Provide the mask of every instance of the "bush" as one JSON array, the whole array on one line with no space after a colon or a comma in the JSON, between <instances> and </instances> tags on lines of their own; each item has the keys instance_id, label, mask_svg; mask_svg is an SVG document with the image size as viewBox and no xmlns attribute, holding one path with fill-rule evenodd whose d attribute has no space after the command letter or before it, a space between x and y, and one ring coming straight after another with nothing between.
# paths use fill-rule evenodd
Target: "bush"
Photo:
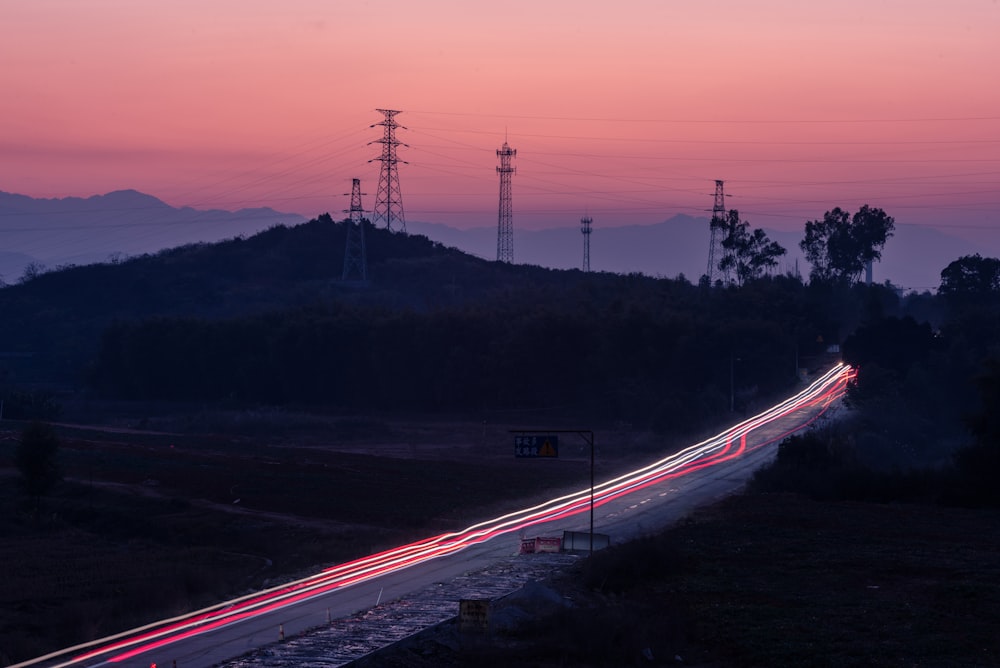
<instances>
[{"instance_id":1,"label":"bush","mask_svg":"<svg viewBox=\"0 0 1000 668\"><path fill-rule=\"evenodd\" d=\"M750 485L750 491L758 493L796 493L816 500L831 501L845 500L883 502L937 501L946 496L951 483L951 471L946 469L924 469L883 471L870 468L861 462L854 452L854 441L847 428L839 429L835 427L790 437L778 447L778 455L773 463L756 471Z\"/></svg>"},{"instance_id":2,"label":"bush","mask_svg":"<svg viewBox=\"0 0 1000 668\"><path fill-rule=\"evenodd\" d=\"M36 500L50 490L61 478L56 460L56 455L60 444L58 436L50 425L36 421L28 425L23 431L15 453L15 463L22 475L22 484L26 493Z\"/></svg>"},{"instance_id":3,"label":"bush","mask_svg":"<svg viewBox=\"0 0 1000 668\"><path fill-rule=\"evenodd\" d=\"M0 400L3 404L2 418L13 420L55 420L61 412L61 406L57 403L54 393L35 389L34 391L11 391L0 394Z\"/></svg>"}]
</instances>

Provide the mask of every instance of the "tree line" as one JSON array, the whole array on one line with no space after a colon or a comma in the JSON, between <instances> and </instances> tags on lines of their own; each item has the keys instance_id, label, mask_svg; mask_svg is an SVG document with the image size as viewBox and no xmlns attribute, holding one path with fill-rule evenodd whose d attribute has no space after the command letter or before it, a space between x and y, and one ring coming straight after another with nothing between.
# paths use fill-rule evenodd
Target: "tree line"
<instances>
[{"instance_id":1,"label":"tree line","mask_svg":"<svg viewBox=\"0 0 1000 668\"><path fill-rule=\"evenodd\" d=\"M975 255L958 258L941 271L942 283L937 295L920 300L935 305L933 317L925 319L874 311L843 341L843 358L857 369L857 377L848 390L847 401L854 411L846 421L827 429L794 438L781 445L775 466L758 473L756 483L760 489L800 492L824 499L924 502L972 506L1000 506L1000 489L994 481L1000 466L1000 260Z\"/></svg>"},{"instance_id":2,"label":"tree line","mask_svg":"<svg viewBox=\"0 0 1000 668\"><path fill-rule=\"evenodd\" d=\"M180 248L119 263L54 272L3 291L9 316L0 328L0 340L16 331L78 353L77 364L90 349L84 381L97 394L118 399L305 406L323 410L479 414L506 411L622 422L658 430L689 430L793 384L801 368L822 364L828 345L843 342L844 358L859 369L848 398L862 422L849 436L852 460L883 468L948 463L973 435L984 449L968 451L966 463L995 457L996 425L989 408L968 423L970 407L993 405L1000 354L1000 260L976 255L959 258L942 270L939 293L900 295L890 284L866 286L858 282L867 263L878 259L895 223L884 212L866 205L853 215L838 208L807 224L802 246L813 266L808 283L793 275L768 275L784 250L731 211L718 224L726 252L718 267L733 278L727 284L549 269L482 261L422 238L371 230L378 280L364 289L338 282L342 267L329 261L329 246L344 242L345 228L327 216L294 228L277 227L248 239ZM50 395L0 388L10 417L51 419L57 409Z\"/></svg>"},{"instance_id":3,"label":"tree line","mask_svg":"<svg viewBox=\"0 0 1000 668\"><path fill-rule=\"evenodd\" d=\"M108 397L313 405L354 410L470 411L549 408L657 425L690 425L717 411L792 383L805 361L841 341L866 319L891 313L940 322L944 299L968 300L966 284L995 281L990 258L962 258L942 271L942 295L897 295L891 285L865 287L856 284L866 262L878 259L895 223L884 211L866 205L853 215L837 208L806 224L802 247L814 266L809 280L768 274L784 250L732 211L719 222L725 252L719 267L734 278L725 285L692 284L686 280L556 270L483 261L420 237L369 229L369 261L374 279L365 289L341 282L341 262L331 262L331 249L343 249L347 226L326 216L293 228L278 226L249 238L172 249L152 256L46 274L0 292L8 318L0 326L0 343L8 350L41 343L62 355L62 370L86 368L85 382Z\"/></svg>"},{"instance_id":4,"label":"tree line","mask_svg":"<svg viewBox=\"0 0 1000 668\"><path fill-rule=\"evenodd\" d=\"M742 291L714 291L683 280L611 275L584 277L573 283L509 293L488 304L468 304L423 310L375 308L333 302L231 319L164 317L114 323L105 333L89 377L92 384L106 395L129 399L223 401L310 405L349 410L448 412L531 410L623 420L654 428L691 427L704 418L727 411L734 392L743 397L780 390L795 380L795 356L821 353L826 327L803 284L785 276L762 280Z\"/></svg>"},{"instance_id":5,"label":"tree line","mask_svg":"<svg viewBox=\"0 0 1000 668\"><path fill-rule=\"evenodd\" d=\"M848 285L858 280L866 267L881 258L881 252L894 230L895 220L881 209L865 204L853 215L837 207L825 213L822 220L807 221L805 225L805 237L799 244L811 266L810 280L816 282L835 283ZM738 210L732 209L723 216L714 216L710 222L713 232L721 235L722 256L716 264L727 281L739 286L762 277L778 265L778 259L788 251L779 244L770 240L761 228L751 229L749 222L741 218Z\"/></svg>"}]
</instances>

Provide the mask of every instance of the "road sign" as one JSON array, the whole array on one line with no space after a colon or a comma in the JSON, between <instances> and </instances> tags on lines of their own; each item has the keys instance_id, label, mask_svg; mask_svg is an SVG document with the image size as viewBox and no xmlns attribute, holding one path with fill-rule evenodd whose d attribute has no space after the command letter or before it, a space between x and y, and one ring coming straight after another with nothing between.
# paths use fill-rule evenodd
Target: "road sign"
<instances>
[{"instance_id":1,"label":"road sign","mask_svg":"<svg viewBox=\"0 0 1000 668\"><path fill-rule=\"evenodd\" d=\"M542 537L521 538L520 554L549 553L557 553L561 551L562 543L562 539L558 537Z\"/></svg>"},{"instance_id":2,"label":"road sign","mask_svg":"<svg viewBox=\"0 0 1000 668\"><path fill-rule=\"evenodd\" d=\"M553 458L558 457L558 436L553 434L517 434L514 438L514 451L515 457L522 458L529 458L546 457Z\"/></svg>"},{"instance_id":3,"label":"road sign","mask_svg":"<svg viewBox=\"0 0 1000 668\"><path fill-rule=\"evenodd\" d=\"M486 632L489 627L489 613L490 601L487 599L460 599L459 624L460 631L466 632L470 631Z\"/></svg>"}]
</instances>

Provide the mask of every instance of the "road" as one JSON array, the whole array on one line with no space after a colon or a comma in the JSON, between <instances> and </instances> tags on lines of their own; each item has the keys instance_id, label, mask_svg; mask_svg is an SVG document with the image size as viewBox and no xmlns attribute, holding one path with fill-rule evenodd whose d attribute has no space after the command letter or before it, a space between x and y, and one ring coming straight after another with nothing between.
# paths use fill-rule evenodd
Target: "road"
<instances>
[{"instance_id":1,"label":"road","mask_svg":"<svg viewBox=\"0 0 1000 668\"><path fill-rule=\"evenodd\" d=\"M725 495L742 486L756 468L774 455L777 441L813 423L841 398L853 370L839 364L798 394L716 436L629 473L582 490L448 534L442 534L327 569L308 578L35 659L12 667L43 666L47 668L109 666L198 668L212 666L262 646L374 606L380 600L391 600L433 583L448 580L511 555L519 546L519 534L560 536L564 530L589 531L591 502L595 508L594 531L611 535L617 543L666 527L697 507Z\"/></svg>"}]
</instances>

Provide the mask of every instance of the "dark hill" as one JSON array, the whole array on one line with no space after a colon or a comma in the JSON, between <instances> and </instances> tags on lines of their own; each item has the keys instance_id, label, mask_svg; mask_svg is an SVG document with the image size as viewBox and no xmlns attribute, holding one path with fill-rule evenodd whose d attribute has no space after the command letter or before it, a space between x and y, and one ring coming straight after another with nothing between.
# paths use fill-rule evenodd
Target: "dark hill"
<instances>
[{"instance_id":1,"label":"dark hill","mask_svg":"<svg viewBox=\"0 0 1000 668\"><path fill-rule=\"evenodd\" d=\"M302 225L274 227L251 237L180 247L122 261L52 271L0 290L0 367L6 387L40 382L93 390L112 399L291 404L356 411L391 410L443 412L524 409L562 415L620 420L658 427L689 425L793 381L795 350L805 356L831 325L818 316L806 287L796 279L778 276L738 290L711 289L681 280L502 264L477 258L421 237L368 229L369 284L341 282L346 229L325 215Z\"/></svg>"},{"instance_id":2,"label":"dark hill","mask_svg":"<svg viewBox=\"0 0 1000 668\"><path fill-rule=\"evenodd\" d=\"M327 216L293 227L279 225L247 238L239 237L220 242L188 245L118 261L63 268L38 274L34 278L0 289L0 353L36 356L35 379L66 381L79 377L78 370L93 357L102 331L115 320L131 321L157 316L182 316L221 319L330 301L420 309L478 298L502 285L509 287L511 276L532 273L531 269L516 270L483 261L418 236L405 236L368 228L367 238L370 284L365 288L341 281L345 240L345 226Z\"/></svg>"}]
</instances>

